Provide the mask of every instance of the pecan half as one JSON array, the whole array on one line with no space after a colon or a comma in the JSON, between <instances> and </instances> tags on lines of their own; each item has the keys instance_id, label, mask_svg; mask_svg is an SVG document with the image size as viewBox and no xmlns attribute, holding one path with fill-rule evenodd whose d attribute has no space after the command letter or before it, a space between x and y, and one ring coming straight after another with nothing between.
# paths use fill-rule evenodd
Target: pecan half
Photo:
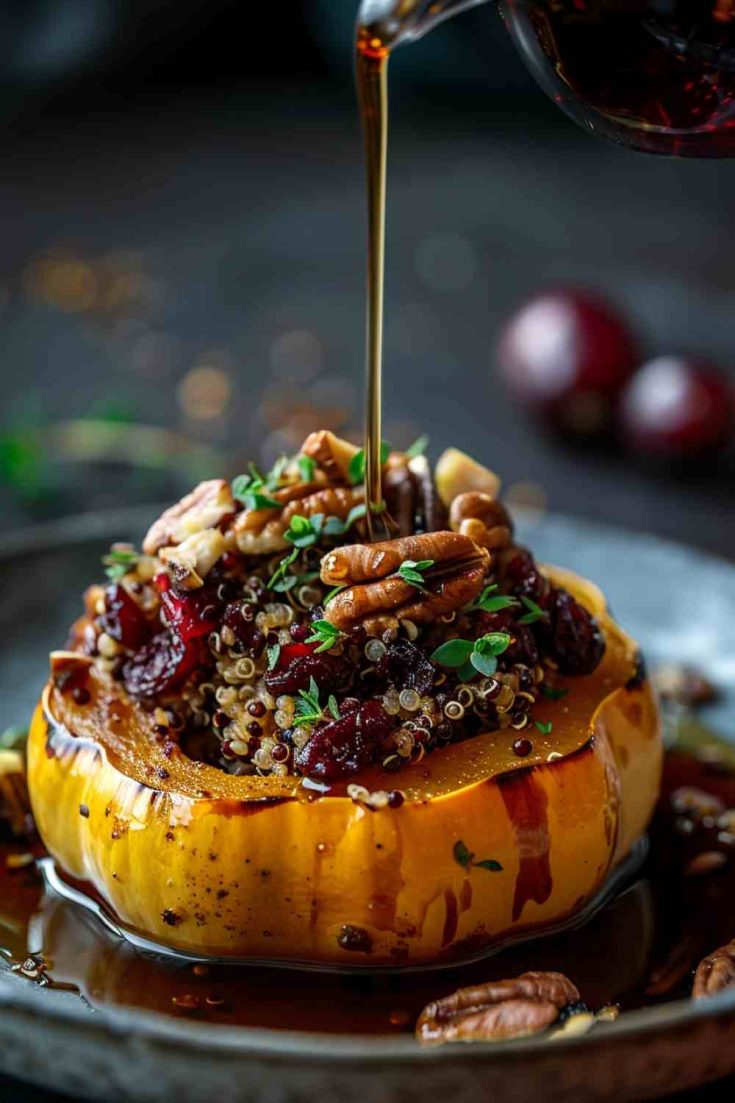
<instances>
[{"instance_id":1,"label":"pecan half","mask_svg":"<svg viewBox=\"0 0 735 1103\"><path fill-rule=\"evenodd\" d=\"M349 464L359 450L356 446L327 430L312 432L306 439L301 449L302 454L313 459L332 485L344 485L349 483Z\"/></svg>"},{"instance_id":2,"label":"pecan half","mask_svg":"<svg viewBox=\"0 0 735 1103\"><path fill-rule=\"evenodd\" d=\"M200 588L208 574L225 551L225 538L218 529L208 529L189 537L179 545L161 549L159 554L161 559L169 569L172 577L179 586L190 590Z\"/></svg>"},{"instance_id":3,"label":"pecan half","mask_svg":"<svg viewBox=\"0 0 735 1103\"><path fill-rule=\"evenodd\" d=\"M0 827L7 826L14 836L21 837L26 833L30 814L30 806L22 755L16 750L0 750Z\"/></svg>"},{"instance_id":4,"label":"pecan half","mask_svg":"<svg viewBox=\"0 0 735 1103\"><path fill-rule=\"evenodd\" d=\"M338 628L345 631L359 624L375 635L397 626L399 620L406 619L419 623L431 622L463 606L480 592L490 561L488 552L460 534L440 532L409 536L370 545L353 545L336 549L325 556L321 566L321 578L326 584L347 586L326 605L325 617ZM406 560L432 560L432 566L425 573L426 590L420 592L396 573Z\"/></svg>"},{"instance_id":5,"label":"pecan half","mask_svg":"<svg viewBox=\"0 0 735 1103\"><path fill-rule=\"evenodd\" d=\"M143 550L148 555L154 555L159 549L183 543L191 535L216 527L235 513L236 507L229 484L224 480L211 480L200 483L194 490L175 505L164 512L160 518L151 526L143 542Z\"/></svg>"},{"instance_id":6,"label":"pecan half","mask_svg":"<svg viewBox=\"0 0 735 1103\"><path fill-rule=\"evenodd\" d=\"M554 972L527 972L515 978L461 989L449 996L429 1004L420 1015L416 1027L417 1039L425 1044L439 1044L458 1041L501 1041L539 1033L555 1022L563 1008L579 1001L580 995L575 985L562 974Z\"/></svg>"},{"instance_id":7,"label":"pecan half","mask_svg":"<svg viewBox=\"0 0 735 1103\"><path fill-rule=\"evenodd\" d=\"M292 518L297 514L306 517L321 514L345 520L353 507L361 503L364 497L362 488L319 487L315 484L302 484L277 491L273 496L275 500L285 503L281 509L274 508L244 511L237 516L233 528L239 550L248 555L266 555L290 548L285 536Z\"/></svg>"},{"instance_id":8,"label":"pecan half","mask_svg":"<svg viewBox=\"0 0 735 1103\"><path fill-rule=\"evenodd\" d=\"M720 992L735 987L735 939L725 946L720 948L710 955L704 958L696 970L692 993L693 999L699 999L715 995Z\"/></svg>"},{"instance_id":9,"label":"pecan half","mask_svg":"<svg viewBox=\"0 0 735 1103\"><path fill-rule=\"evenodd\" d=\"M456 496L450 508L450 528L467 536L481 546L493 550L506 549L512 544L513 523L505 507L498 501L487 494L473 491Z\"/></svg>"}]
</instances>

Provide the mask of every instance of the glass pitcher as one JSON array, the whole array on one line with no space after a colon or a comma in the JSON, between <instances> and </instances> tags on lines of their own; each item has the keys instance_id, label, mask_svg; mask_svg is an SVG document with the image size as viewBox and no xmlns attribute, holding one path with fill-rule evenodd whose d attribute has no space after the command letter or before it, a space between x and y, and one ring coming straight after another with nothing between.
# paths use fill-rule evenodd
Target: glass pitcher
<instances>
[{"instance_id":1,"label":"glass pitcher","mask_svg":"<svg viewBox=\"0 0 735 1103\"><path fill-rule=\"evenodd\" d=\"M496 0L501 16L532 73L555 102L586 129L637 149L663 154L701 157L735 155L735 0ZM421 37L444 19L489 0L364 0L359 20L390 48Z\"/></svg>"}]
</instances>

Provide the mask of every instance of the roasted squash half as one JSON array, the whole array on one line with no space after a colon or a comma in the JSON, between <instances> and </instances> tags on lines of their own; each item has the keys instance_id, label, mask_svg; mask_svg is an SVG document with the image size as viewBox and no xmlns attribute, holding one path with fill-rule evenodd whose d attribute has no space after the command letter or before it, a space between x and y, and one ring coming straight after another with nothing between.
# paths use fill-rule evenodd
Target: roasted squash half
<instances>
[{"instance_id":1,"label":"roasted squash half","mask_svg":"<svg viewBox=\"0 0 735 1103\"><path fill-rule=\"evenodd\" d=\"M607 645L604 659L593 675L570 679L565 699L541 702L535 715L551 732L533 729L533 750L526 759L512 753L513 732L495 732L450 745L397 775L371 769L356 779L369 790L401 788L405 801L373 812L337 786L324 794L304 786L298 777L234 777L185 757L177 748L167 757L153 730L151 717L91 669L86 676L90 702L76 705L72 696L50 683L34 717L28 748L28 775L34 814L43 841L63 873L94 888L126 927L190 955L351 966L426 965L470 956L508 939L558 925L578 914L597 894L646 828L658 794L662 753L658 709L634 643L609 616L600 590L577 576L554 568L547 572L598 617Z\"/></svg>"}]
</instances>

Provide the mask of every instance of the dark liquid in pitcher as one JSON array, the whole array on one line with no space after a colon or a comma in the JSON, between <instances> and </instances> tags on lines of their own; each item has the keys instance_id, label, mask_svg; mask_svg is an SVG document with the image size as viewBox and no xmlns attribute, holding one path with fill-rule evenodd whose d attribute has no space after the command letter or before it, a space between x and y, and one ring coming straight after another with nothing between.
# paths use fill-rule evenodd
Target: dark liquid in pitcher
<instances>
[{"instance_id":1,"label":"dark liquid in pitcher","mask_svg":"<svg viewBox=\"0 0 735 1103\"><path fill-rule=\"evenodd\" d=\"M585 127L636 148L664 154L695 156L735 156L735 0L503 0L501 7L507 26L535 76L556 102Z\"/></svg>"}]
</instances>

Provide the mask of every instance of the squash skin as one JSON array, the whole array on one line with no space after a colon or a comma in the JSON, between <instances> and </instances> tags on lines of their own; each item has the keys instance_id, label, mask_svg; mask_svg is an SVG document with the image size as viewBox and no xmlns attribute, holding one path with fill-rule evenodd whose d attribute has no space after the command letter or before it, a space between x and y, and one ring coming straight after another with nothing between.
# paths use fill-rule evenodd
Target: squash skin
<instances>
[{"instance_id":1,"label":"squash skin","mask_svg":"<svg viewBox=\"0 0 735 1103\"><path fill-rule=\"evenodd\" d=\"M581 910L645 831L658 795L662 756L659 715L649 682L635 677L637 648L607 615L600 591L567 571L548 570L554 581L569 588L599 618L609 644L606 658L593 676L571 680L568 701L541 704L538 714L555 720L550 740L533 732L534 756L519 761L508 751L513 732L498 732L433 752L427 763L390 776L373 771L359 781L374 789L400 785L408 797L401 807L371 812L342 794L310 797L290 779L213 779L211 768L193 769L178 751L163 770L159 744L144 745L145 778L104 731L74 731L46 718L58 710L57 692L49 687L33 719L28 748L29 785L36 824L48 850L68 876L91 884L126 925L152 940L192 955L359 967L430 965L471 956L513 937L558 925ZM491 858L502 870L457 861L454 845L460 841L477 862ZM563 757L547 761L550 746L562 746Z\"/></svg>"}]
</instances>

